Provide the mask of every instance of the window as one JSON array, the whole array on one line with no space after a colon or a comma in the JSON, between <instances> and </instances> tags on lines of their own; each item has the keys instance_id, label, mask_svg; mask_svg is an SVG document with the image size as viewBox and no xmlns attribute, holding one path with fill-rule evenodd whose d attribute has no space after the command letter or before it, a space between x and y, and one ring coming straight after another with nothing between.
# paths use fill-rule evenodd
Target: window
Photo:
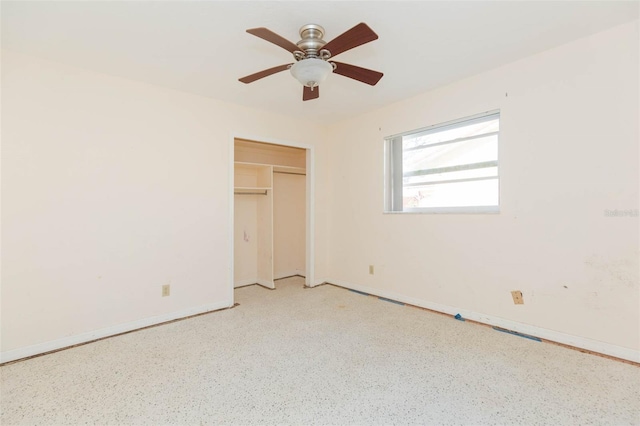
<instances>
[{"instance_id":1,"label":"window","mask_svg":"<svg viewBox=\"0 0 640 426\"><path fill-rule=\"evenodd\" d=\"M499 131L499 112L491 112L386 138L385 211L390 212L431 212L435 213L448 212L497 212L499 207L498 141Z\"/></svg>"}]
</instances>

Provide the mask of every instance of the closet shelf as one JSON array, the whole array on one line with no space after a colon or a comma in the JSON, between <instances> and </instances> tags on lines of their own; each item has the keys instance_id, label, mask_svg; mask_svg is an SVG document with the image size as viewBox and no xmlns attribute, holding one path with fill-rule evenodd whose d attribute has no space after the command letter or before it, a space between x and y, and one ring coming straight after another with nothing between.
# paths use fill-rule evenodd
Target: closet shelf
<instances>
[{"instance_id":1,"label":"closet shelf","mask_svg":"<svg viewBox=\"0 0 640 426\"><path fill-rule=\"evenodd\" d=\"M251 167L255 168L266 167L273 167L273 171L286 171L306 173L306 168L304 167L291 166L274 164L269 164L253 162L247 162L236 161L234 164L241 167Z\"/></svg>"},{"instance_id":2,"label":"closet shelf","mask_svg":"<svg viewBox=\"0 0 640 426\"><path fill-rule=\"evenodd\" d=\"M276 173L290 174L299 175L306 175L306 169L304 168L296 167L278 166L274 166L273 168L273 172Z\"/></svg>"}]
</instances>

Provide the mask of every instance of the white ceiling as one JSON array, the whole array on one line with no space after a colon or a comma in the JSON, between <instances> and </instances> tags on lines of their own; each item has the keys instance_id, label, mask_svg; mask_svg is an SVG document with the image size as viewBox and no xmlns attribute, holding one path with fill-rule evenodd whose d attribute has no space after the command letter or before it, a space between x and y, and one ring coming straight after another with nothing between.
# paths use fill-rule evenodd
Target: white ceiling
<instances>
[{"instance_id":1,"label":"white ceiling","mask_svg":"<svg viewBox=\"0 0 640 426\"><path fill-rule=\"evenodd\" d=\"M199 2L183 1L155 2L81 1L14 2L2 1L2 47L101 72L289 115L294 118L311 118L329 122L342 119L374 109L628 21L638 19L639 2L599 1L521 1L499 2L477 1L463 2L443 1L379 2L359 1L311 2L303 1L281 2L254 1L250 2ZM298 28L307 23L318 23L326 29L324 40L328 41L360 22L365 22L380 36L378 40L343 53L336 60L385 72L378 86L372 87L338 75L331 75L321 87L321 96L317 100L302 102L302 86L286 71L246 85L236 81L239 77L292 61L291 55L281 48L246 33L244 29L264 26L295 43L299 40Z\"/></svg>"}]
</instances>

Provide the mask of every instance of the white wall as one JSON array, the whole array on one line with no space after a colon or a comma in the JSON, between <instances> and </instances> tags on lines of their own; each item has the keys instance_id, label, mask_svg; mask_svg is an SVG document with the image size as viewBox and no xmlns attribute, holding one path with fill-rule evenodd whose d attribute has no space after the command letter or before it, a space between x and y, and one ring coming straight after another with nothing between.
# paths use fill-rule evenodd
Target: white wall
<instances>
[{"instance_id":1,"label":"white wall","mask_svg":"<svg viewBox=\"0 0 640 426\"><path fill-rule=\"evenodd\" d=\"M2 55L2 227L2 360L73 342L75 336L87 338L168 317L229 305L230 283L230 159L233 135L316 145L324 132L313 124L205 98L95 73L3 50ZM324 274L323 214L319 210L317 217L316 273L319 280ZM326 150L320 144L315 152L318 169L322 171ZM162 284L171 284L171 297L161 298ZM322 182L314 188L319 197L325 198ZM326 181L320 173L317 182Z\"/></svg>"},{"instance_id":2,"label":"white wall","mask_svg":"<svg viewBox=\"0 0 640 426\"><path fill-rule=\"evenodd\" d=\"M637 21L528 58L330 127L326 143L330 144L331 174L328 220L329 242L329 269L330 281L429 304L506 320L630 350L640 350L639 217L610 218L603 215L606 209L639 209L639 106L639 41ZM494 109L501 110L500 160L501 212L495 215L455 215L383 214L383 137ZM525 305L513 305L510 290L522 290ZM368 264L375 264L375 275L368 275Z\"/></svg>"},{"instance_id":3,"label":"white wall","mask_svg":"<svg viewBox=\"0 0 640 426\"><path fill-rule=\"evenodd\" d=\"M300 175L274 173L273 178L274 233L274 275L276 279L293 275L305 275L305 248L306 244L305 231L305 196L306 176Z\"/></svg>"}]
</instances>

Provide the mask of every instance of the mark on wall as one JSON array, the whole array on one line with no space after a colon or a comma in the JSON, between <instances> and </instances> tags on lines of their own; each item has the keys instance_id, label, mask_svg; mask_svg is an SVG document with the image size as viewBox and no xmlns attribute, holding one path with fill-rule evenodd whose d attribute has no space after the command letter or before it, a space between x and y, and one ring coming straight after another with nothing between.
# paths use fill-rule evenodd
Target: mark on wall
<instances>
[{"instance_id":1,"label":"mark on wall","mask_svg":"<svg viewBox=\"0 0 640 426\"><path fill-rule=\"evenodd\" d=\"M624 312L623 306L637 304L637 296L640 285L639 260L636 252L635 258L618 257L595 254L586 258L584 262L586 269L586 280L581 298L582 303L590 310L601 310L620 315Z\"/></svg>"},{"instance_id":2,"label":"mark on wall","mask_svg":"<svg viewBox=\"0 0 640 426\"><path fill-rule=\"evenodd\" d=\"M249 242L250 240L250 238L246 231L245 229L243 239L245 242Z\"/></svg>"},{"instance_id":3,"label":"mark on wall","mask_svg":"<svg viewBox=\"0 0 640 426\"><path fill-rule=\"evenodd\" d=\"M607 259L598 255L594 255L587 258L584 263L589 269L592 280L599 288L615 286L616 287L622 286L634 289L640 288L640 281L638 272L639 268L638 259L629 259L621 258Z\"/></svg>"}]
</instances>

